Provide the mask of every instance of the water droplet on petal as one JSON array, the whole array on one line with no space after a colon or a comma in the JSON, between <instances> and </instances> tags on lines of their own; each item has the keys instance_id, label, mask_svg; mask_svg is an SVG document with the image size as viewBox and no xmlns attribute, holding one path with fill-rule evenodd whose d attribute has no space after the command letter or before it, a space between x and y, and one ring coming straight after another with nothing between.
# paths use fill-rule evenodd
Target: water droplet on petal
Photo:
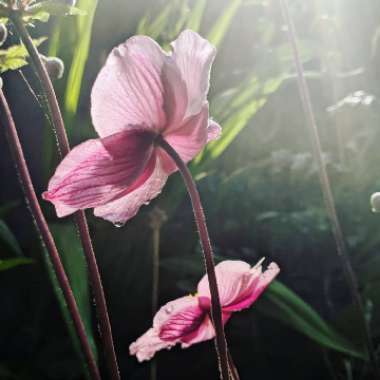
<instances>
[{"instance_id":1,"label":"water droplet on petal","mask_svg":"<svg viewBox=\"0 0 380 380\"><path fill-rule=\"evenodd\" d=\"M173 306L169 305L171 306L164 307L166 308L164 309L167 314L171 314L173 311Z\"/></svg>"},{"instance_id":2,"label":"water droplet on petal","mask_svg":"<svg viewBox=\"0 0 380 380\"><path fill-rule=\"evenodd\" d=\"M124 226L125 224L125 222L115 222L114 225L116 228L120 228Z\"/></svg>"}]
</instances>

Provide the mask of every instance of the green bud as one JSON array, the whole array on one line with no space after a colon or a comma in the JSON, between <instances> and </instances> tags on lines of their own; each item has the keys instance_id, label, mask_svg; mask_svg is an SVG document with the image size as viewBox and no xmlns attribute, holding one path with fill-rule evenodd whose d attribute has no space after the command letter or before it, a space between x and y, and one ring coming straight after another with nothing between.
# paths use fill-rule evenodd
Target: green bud
<instances>
[{"instance_id":1,"label":"green bud","mask_svg":"<svg viewBox=\"0 0 380 380\"><path fill-rule=\"evenodd\" d=\"M0 46L3 45L7 38L8 34L8 32L6 26L4 24L0 24Z\"/></svg>"},{"instance_id":2,"label":"green bud","mask_svg":"<svg viewBox=\"0 0 380 380\"><path fill-rule=\"evenodd\" d=\"M41 55L41 58L46 68L49 75L52 80L59 79L61 79L64 73L64 64L62 60L60 58L56 57L48 57Z\"/></svg>"},{"instance_id":3,"label":"green bud","mask_svg":"<svg viewBox=\"0 0 380 380\"><path fill-rule=\"evenodd\" d=\"M376 192L371 195L370 201L372 212L379 213L380 211L380 192Z\"/></svg>"}]
</instances>

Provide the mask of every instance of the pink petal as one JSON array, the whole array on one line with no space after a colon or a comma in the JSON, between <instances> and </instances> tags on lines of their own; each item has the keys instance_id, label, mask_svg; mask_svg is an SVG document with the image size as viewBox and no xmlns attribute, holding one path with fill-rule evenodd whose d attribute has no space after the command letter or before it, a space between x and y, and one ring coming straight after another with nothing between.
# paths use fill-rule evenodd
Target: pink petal
<instances>
[{"instance_id":1,"label":"pink petal","mask_svg":"<svg viewBox=\"0 0 380 380\"><path fill-rule=\"evenodd\" d=\"M186 338L190 334L193 338L193 333L199 329L205 319L206 315L199 307L197 297L187 296L175 300L168 303L159 310L156 315L153 322L153 328L149 329L146 333L130 346L130 353L137 356L139 361L148 360L153 357L156 352L164 348L169 348ZM202 328L202 334L206 334Z\"/></svg>"},{"instance_id":2,"label":"pink petal","mask_svg":"<svg viewBox=\"0 0 380 380\"><path fill-rule=\"evenodd\" d=\"M211 318L207 314L202 323L198 328L198 329L191 333L181 339L181 347L186 348L194 344L209 340L215 338L215 330L212 323ZM222 317L223 325L225 325L231 317L232 313L222 311Z\"/></svg>"},{"instance_id":3,"label":"pink petal","mask_svg":"<svg viewBox=\"0 0 380 380\"><path fill-rule=\"evenodd\" d=\"M211 65L216 53L216 49L208 41L192 31L186 30L181 33L177 39L172 44L173 52L172 56L177 65L186 84L188 97L188 106L186 116L194 115L200 112L202 107L205 102L209 87L209 81Z\"/></svg>"},{"instance_id":4,"label":"pink petal","mask_svg":"<svg viewBox=\"0 0 380 380\"><path fill-rule=\"evenodd\" d=\"M217 139L221 136L222 130L219 124L217 124L214 120L210 119L209 119L208 123L207 132L207 143L209 142Z\"/></svg>"},{"instance_id":5,"label":"pink petal","mask_svg":"<svg viewBox=\"0 0 380 380\"><path fill-rule=\"evenodd\" d=\"M168 57L163 67L162 74L162 79L165 93L164 96L164 107L167 119L167 122L163 130L165 131L174 130L181 126L183 123L187 109L188 103L186 83L184 81L178 68L172 59Z\"/></svg>"},{"instance_id":6,"label":"pink petal","mask_svg":"<svg viewBox=\"0 0 380 380\"><path fill-rule=\"evenodd\" d=\"M175 345L177 342L164 341L159 338L157 329L151 328L144 334L135 341L137 342L132 343L129 348L130 355L136 355L139 362L145 361L146 360L150 360L154 356L157 351L164 349L168 349Z\"/></svg>"},{"instance_id":7,"label":"pink petal","mask_svg":"<svg viewBox=\"0 0 380 380\"><path fill-rule=\"evenodd\" d=\"M184 162L188 162L198 154L203 148L207 142L208 124L208 105L205 105L200 113L187 119L185 124L173 132L168 134L164 134L165 139L177 152ZM177 170L177 167L170 157L162 150L160 152L164 164L164 168L168 174L169 174Z\"/></svg>"},{"instance_id":8,"label":"pink petal","mask_svg":"<svg viewBox=\"0 0 380 380\"><path fill-rule=\"evenodd\" d=\"M231 261L227 260L218 264L215 268L222 307L225 312L237 311L250 306L257 298L278 273L279 270L276 264L272 263L266 272L262 273L261 266L251 268L249 264L242 261ZM210 298L210 292L207 278L205 275L198 285L198 293L200 297L206 297Z\"/></svg>"},{"instance_id":9,"label":"pink petal","mask_svg":"<svg viewBox=\"0 0 380 380\"><path fill-rule=\"evenodd\" d=\"M154 328L158 329L160 338L165 341L176 341L197 330L202 323L205 317L204 311L200 308L196 297L186 296L170 302L160 309L156 315L153 322Z\"/></svg>"},{"instance_id":10,"label":"pink petal","mask_svg":"<svg viewBox=\"0 0 380 380\"><path fill-rule=\"evenodd\" d=\"M92 104L91 111L94 126L100 137L107 136L128 129L132 126L143 126L156 130L166 125L166 118L164 110L164 88L161 78L161 73L166 58L166 54L155 41L148 37L142 36L136 36L129 39L124 43L113 49L98 76L93 87L91 97Z\"/></svg>"},{"instance_id":11,"label":"pink petal","mask_svg":"<svg viewBox=\"0 0 380 380\"><path fill-rule=\"evenodd\" d=\"M95 216L101 217L114 223L124 223L136 215L140 207L159 195L166 182L168 175L163 169L160 159L157 159L155 153L146 167L145 171L141 175L125 194L127 194L117 199L107 203L94 209Z\"/></svg>"},{"instance_id":12,"label":"pink petal","mask_svg":"<svg viewBox=\"0 0 380 380\"><path fill-rule=\"evenodd\" d=\"M224 310L229 312L238 311L250 307L258 298L263 292L266 288L274 279L278 274L280 270L277 264L272 262L268 267L267 270L261 273L261 266L251 271L254 277L258 275L253 272L258 271L260 272L259 279L252 288L249 292L239 299L235 300L235 302L225 307Z\"/></svg>"},{"instance_id":13,"label":"pink petal","mask_svg":"<svg viewBox=\"0 0 380 380\"><path fill-rule=\"evenodd\" d=\"M43 194L43 198L55 204L58 217L65 216L79 209L91 208L101 205L122 195L141 173L152 154L152 143L153 137L151 133L138 130L132 130L115 134L102 139L89 140L75 147L65 158L58 167L48 186L48 191Z\"/></svg>"}]
</instances>

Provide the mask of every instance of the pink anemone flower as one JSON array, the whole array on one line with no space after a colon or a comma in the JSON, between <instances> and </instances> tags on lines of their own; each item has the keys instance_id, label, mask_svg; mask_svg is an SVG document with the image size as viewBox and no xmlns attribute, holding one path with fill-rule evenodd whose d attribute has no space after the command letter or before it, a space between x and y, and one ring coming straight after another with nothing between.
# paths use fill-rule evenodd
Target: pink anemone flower
<instances>
[{"instance_id":1,"label":"pink anemone flower","mask_svg":"<svg viewBox=\"0 0 380 380\"><path fill-rule=\"evenodd\" d=\"M180 342L182 348L186 348L194 344L215 338L215 331L210 316L211 299L207 276L206 274L199 282L196 295L182 297L168 303L157 312L153 321L153 326L135 342L130 345L130 354L135 355L139 361L150 360L160 349L169 349ZM224 261L218 264L215 269L222 308L223 324L227 322L233 313L250 307L280 271L276 263L271 263L266 270L262 271L261 261L252 268L246 263L242 261Z\"/></svg>"},{"instance_id":2,"label":"pink anemone flower","mask_svg":"<svg viewBox=\"0 0 380 380\"><path fill-rule=\"evenodd\" d=\"M43 198L53 203L60 218L81 209L94 208L94 214L114 223L124 223L138 212L141 205L146 204L159 194L169 175L178 169L171 158L154 142L159 135L175 149L184 162L189 162L211 140L220 136L220 126L209 118L207 97L211 65L216 52L215 48L207 41L194 32L186 29L171 45L172 51L168 54L151 38L144 36L135 36L113 49L98 76L93 87L91 98L92 103L91 110L92 120L99 138L86 141L73 149L62 161L49 183L47 191L43 193Z\"/></svg>"}]
</instances>

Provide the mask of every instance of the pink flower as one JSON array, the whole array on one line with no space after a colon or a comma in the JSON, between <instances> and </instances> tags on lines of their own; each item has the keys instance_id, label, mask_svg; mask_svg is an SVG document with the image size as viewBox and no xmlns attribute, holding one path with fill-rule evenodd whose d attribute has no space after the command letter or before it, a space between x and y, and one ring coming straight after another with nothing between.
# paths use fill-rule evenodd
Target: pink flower
<instances>
[{"instance_id":1,"label":"pink flower","mask_svg":"<svg viewBox=\"0 0 380 380\"><path fill-rule=\"evenodd\" d=\"M207 96L211 65L215 55L215 48L207 41L194 32L188 30L181 33L172 44L172 52L166 54L152 38L144 36L132 37L112 51L96 80L92 92L92 119L99 138L87 141L74 148L65 158L58 167L48 186L48 191L43 194L43 198L54 204L59 218L68 215L80 209L93 208L95 215L116 223L124 223L138 212L141 205L146 204L159 194L169 175L177 170L171 159L154 141L159 134L174 148L183 160L187 162L200 152L207 142L218 137L220 133L220 126L209 119Z\"/></svg>"},{"instance_id":2,"label":"pink flower","mask_svg":"<svg viewBox=\"0 0 380 380\"><path fill-rule=\"evenodd\" d=\"M186 348L191 345L214 338L215 334L210 317L210 311L211 299L207 276L204 276L198 284L197 294L193 296L189 295L169 302L158 311L153 320L153 326L135 342L130 345L130 355L136 355L139 362L151 359L158 350L170 348L179 342L182 348ZM223 322L226 323L234 312L250 307L280 271L276 263L271 263L266 271L262 272L261 260L254 268L242 261L223 261L215 267L222 310Z\"/></svg>"}]
</instances>

